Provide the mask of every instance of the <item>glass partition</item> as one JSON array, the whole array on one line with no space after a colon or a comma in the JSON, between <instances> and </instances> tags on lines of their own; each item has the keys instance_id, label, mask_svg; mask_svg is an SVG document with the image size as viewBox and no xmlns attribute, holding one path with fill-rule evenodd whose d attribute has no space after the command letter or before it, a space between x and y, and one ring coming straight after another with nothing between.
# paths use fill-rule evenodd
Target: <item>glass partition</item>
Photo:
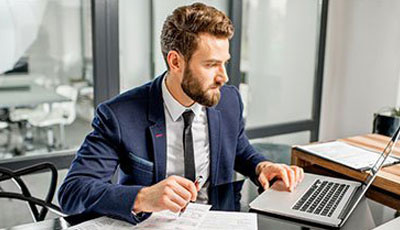
<instances>
[{"instance_id":1,"label":"glass partition","mask_svg":"<svg viewBox=\"0 0 400 230\"><path fill-rule=\"evenodd\" d=\"M93 117L93 78L90 0L55 0L27 1L0 1L0 29L2 33L0 39L0 160L18 156L25 156L38 155L55 151L76 148L80 145L87 133L91 130L90 123Z\"/></svg>"},{"instance_id":2,"label":"glass partition","mask_svg":"<svg viewBox=\"0 0 400 230\"><path fill-rule=\"evenodd\" d=\"M119 37L120 77L120 87L121 91L125 91L134 87L136 87L149 81L161 74L166 70L165 62L162 56L160 45L160 36L163 23L167 16L177 7L194 3L199 1L189 0L171 0L167 1L159 0L148 1L134 0L119 0ZM212 0L208 0L200 2L214 6L228 14L228 1Z\"/></svg>"},{"instance_id":3,"label":"glass partition","mask_svg":"<svg viewBox=\"0 0 400 230\"><path fill-rule=\"evenodd\" d=\"M320 33L322 0L308 0L301 3L294 0L259 0L227 1L208 0L200 2L216 7L229 15L234 23L239 22L235 36L241 36L240 53L232 52L232 60L239 57L241 76L230 75L232 82L242 82L239 86L245 106L246 128L251 134L252 138L270 136L267 131L272 127L282 127L281 131L274 130L273 135L308 130L314 130L311 134L313 140L317 135L317 122L318 98L319 82L322 78L317 72ZM175 8L197 2L192 0L175 0L171 1L155 0L149 1L131 0L120 0L119 5L120 79L120 89L124 91L140 85L163 73L166 69L160 48L160 36L162 25L165 19ZM239 14L234 10L239 7ZM295 124L294 128L286 126Z\"/></svg>"},{"instance_id":4,"label":"glass partition","mask_svg":"<svg viewBox=\"0 0 400 230\"><path fill-rule=\"evenodd\" d=\"M274 162L287 164L291 164L291 149L293 145L300 145L309 143L310 135L310 131L304 131L302 132L297 132L288 134L273 136L265 138L261 138L253 139L250 141L254 148L259 152L266 156L270 160Z\"/></svg>"},{"instance_id":5,"label":"glass partition","mask_svg":"<svg viewBox=\"0 0 400 230\"><path fill-rule=\"evenodd\" d=\"M247 103L247 129L256 128L285 123L312 119L313 94L315 82L319 32L320 10L320 1L316 0L299 1L293 0L244 0L243 7L241 61L242 83L241 90L245 95L244 99Z\"/></svg>"}]
</instances>

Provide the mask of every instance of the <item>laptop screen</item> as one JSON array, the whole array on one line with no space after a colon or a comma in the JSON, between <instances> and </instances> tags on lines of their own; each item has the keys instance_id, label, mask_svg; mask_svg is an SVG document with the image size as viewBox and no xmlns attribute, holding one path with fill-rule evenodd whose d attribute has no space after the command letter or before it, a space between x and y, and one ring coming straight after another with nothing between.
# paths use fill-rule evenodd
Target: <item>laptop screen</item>
<instances>
[{"instance_id":1,"label":"laptop screen","mask_svg":"<svg viewBox=\"0 0 400 230\"><path fill-rule=\"evenodd\" d=\"M382 167L385 161L392 152L394 148L399 137L400 131L400 125L385 148L378 159L377 160L374 165L369 172L369 173L364 183L366 185L368 185L363 189L368 189L368 188L372 183L378 172Z\"/></svg>"},{"instance_id":2,"label":"laptop screen","mask_svg":"<svg viewBox=\"0 0 400 230\"><path fill-rule=\"evenodd\" d=\"M343 220L342 224L343 223L348 219L350 215L354 210L374 180L378 172L382 167L383 164L389 155L391 154L398 139L399 138L400 126L398 128L385 148L369 172L369 173L364 183L356 192L353 197L356 199L352 199L348 207L350 211L346 212L342 212L340 216L338 217Z\"/></svg>"}]
</instances>

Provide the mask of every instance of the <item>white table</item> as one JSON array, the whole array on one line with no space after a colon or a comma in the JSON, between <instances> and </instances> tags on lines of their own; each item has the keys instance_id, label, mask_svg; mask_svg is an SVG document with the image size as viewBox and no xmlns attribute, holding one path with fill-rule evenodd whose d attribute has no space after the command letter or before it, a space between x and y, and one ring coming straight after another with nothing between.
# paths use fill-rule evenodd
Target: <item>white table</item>
<instances>
[{"instance_id":1,"label":"white table","mask_svg":"<svg viewBox=\"0 0 400 230\"><path fill-rule=\"evenodd\" d=\"M6 109L20 107L33 107L43 103L50 103L70 101L70 99L56 93L55 90L44 88L36 84L32 83L29 88L21 89L4 89L0 90L0 108Z\"/></svg>"},{"instance_id":2,"label":"white table","mask_svg":"<svg viewBox=\"0 0 400 230\"><path fill-rule=\"evenodd\" d=\"M50 89L42 87L34 83L29 79L25 77L19 77L13 76L11 77L7 76L0 80L1 87L0 88L0 109L12 110L16 108L21 108L34 107L46 103L50 105L50 111L53 103L62 102L67 102L72 100L57 93L54 89ZM23 138L17 138L20 136L22 136L19 129L12 131L12 135L10 137L16 136L16 138L10 140L10 146L15 149L16 152L22 152L23 146ZM11 141L15 139L15 142Z\"/></svg>"}]
</instances>

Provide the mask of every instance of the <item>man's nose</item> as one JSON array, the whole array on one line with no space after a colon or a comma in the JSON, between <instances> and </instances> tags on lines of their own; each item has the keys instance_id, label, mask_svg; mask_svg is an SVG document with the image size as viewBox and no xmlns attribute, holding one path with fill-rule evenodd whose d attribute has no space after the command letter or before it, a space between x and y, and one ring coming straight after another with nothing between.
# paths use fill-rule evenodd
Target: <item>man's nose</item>
<instances>
[{"instance_id":1,"label":"man's nose","mask_svg":"<svg viewBox=\"0 0 400 230\"><path fill-rule=\"evenodd\" d=\"M222 65L219 69L218 73L216 77L216 79L215 79L218 84L222 85L228 82L229 80L228 74L227 74L225 65Z\"/></svg>"}]
</instances>

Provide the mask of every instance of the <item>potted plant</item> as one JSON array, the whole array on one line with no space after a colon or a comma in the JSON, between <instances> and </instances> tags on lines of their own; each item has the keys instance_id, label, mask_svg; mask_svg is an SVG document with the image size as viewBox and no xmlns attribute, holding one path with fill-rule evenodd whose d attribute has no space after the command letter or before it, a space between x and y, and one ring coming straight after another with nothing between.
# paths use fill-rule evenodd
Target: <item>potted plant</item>
<instances>
[{"instance_id":1,"label":"potted plant","mask_svg":"<svg viewBox=\"0 0 400 230\"><path fill-rule=\"evenodd\" d=\"M392 108L387 108L382 110L379 112L374 114L373 129L373 133L376 133L388 136L392 136L400 124L400 107L390 107Z\"/></svg>"}]
</instances>

